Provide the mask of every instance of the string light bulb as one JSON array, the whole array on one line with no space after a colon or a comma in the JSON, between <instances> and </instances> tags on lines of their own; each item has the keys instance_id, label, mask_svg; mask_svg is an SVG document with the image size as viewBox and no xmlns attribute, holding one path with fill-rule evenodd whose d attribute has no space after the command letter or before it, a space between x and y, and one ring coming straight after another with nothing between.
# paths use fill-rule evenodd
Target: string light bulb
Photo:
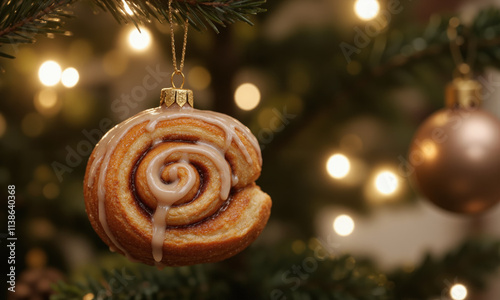
<instances>
[{"instance_id":1,"label":"string light bulb","mask_svg":"<svg viewBox=\"0 0 500 300\"><path fill-rule=\"evenodd\" d=\"M257 86L251 83L244 83L237 87L234 95L234 99L236 104L240 109L248 111L254 109L259 104L261 96L260 91Z\"/></svg>"},{"instance_id":2,"label":"string light bulb","mask_svg":"<svg viewBox=\"0 0 500 300\"><path fill-rule=\"evenodd\" d=\"M73 87L78 83L79 79L79 73L75 68L69 67L71 68L67 68L62 72L61 81L64 86L68 88L72 88Z\"/></svg>"},{"instance_id":3,"label":"string light bulb","mask_svg":"<svg viewBox=\"0 0 500 300\"><path fill-rule=\"evenodd\" d=\"M378 1L376 0L357 0L354 5L354 9L357 15L360 19L365 20L367 21L375 18L378 14L380 10L380 6Z\"/></svg>"},{"instance_id":4,"label":"string light bulb","mask_svg":"<svg viewBox=\"0 0 500 300\"><path fill-rule=\"evenodd\" d=\"M148 29L143 28L142 27L140 32L137 28L133 28L129 33L128 37L128 41L131 48L136 51L143 51L150 47L151 41L151 35Z\"/></svg>"},{"instance_id":5,"label":"string light bulb","mask_svg":"<svg viewBox=\"0 0 500 300\"><path fill-rule=\"evenodd\" d=\"M40 66L38 74L39 78L39 79L43 85L48 86L53 86L57 84L61 80L61 76L62 70L60 66L57 62L50 60L45 62Z\"/></svg>"},{"instance_id":6,"label":"string light bulb","mask_svg":"<svg viewBox=\"0 0 500 300\"><path fill-rule=\"evenodd\" d=\"M464 285L460 284L456 284L452 286L450 290L450 295L453 300L462 300L466 299L468 293L467 289Z\"/></svg>"},{"instance_id":7,"label":"string light bulb","mask_svg":"<svg viewBox=\"0 0 500 300\"><path fill-rule=\"evenodd\" d=\"M346 177L350 170L350 162L348 158L344 155L340 154L335 154L331 156L330 156L328 160L327 159L326 167L328 174L332 177L336 179L340 179Z\"/></svg>"},{"instance_id":8,"label":"string light bulb","mask_svg":"<svg viewBox=\"0 0 500 300\"><path fill-rule=\"evenodd\" d=\"M394 193L397 189L399 184L397 176L393 172L389 171L386 170L381 172L376 176L375 181L376 190L385 195L390 195Z\"/></svg>"},{"instance_id":9,"label":"string light bulb","mask_svg":"<svg viewBox=\"0 0 500 300\"><path fill-rule=\"evenodd\" d=\"M336 217L333 223L333 228L336 233L341 236L347 236L351 234L354 230L355 225L354 220L349 216L344 214Z\"/></svg>"}]
</instances>

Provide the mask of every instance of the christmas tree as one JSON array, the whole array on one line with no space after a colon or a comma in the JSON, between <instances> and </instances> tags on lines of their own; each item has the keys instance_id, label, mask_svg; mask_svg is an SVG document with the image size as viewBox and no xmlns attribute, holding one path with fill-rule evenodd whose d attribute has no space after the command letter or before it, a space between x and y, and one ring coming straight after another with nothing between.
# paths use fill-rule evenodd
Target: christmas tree
<instances>
[{"instance_id":1,"label":"christmas tree","mask_svg":"<svg viewBox=\"0 0 500 300\"><path fill-rule=\"evenodd\" d=\"M185 19L189 25L184 72L186 87L194 91L196 107L229 114L248 126L259 141L264 163L257 184L272 197L273 204L270 220L259 238L245 251L221 262L182 267L168 267L162 270L131 261L109 250L94 231L87 217L82 190L87 161L96 143L113 126L143 110L158 106L161 89L171 85L172 61L168 1L117 0L69 1L4 1L0 7L0 98L0 138L2 159L0 177L6 201L1 213L7 227L0 234L8 249L5 290L9 299L334 299L498 299L495 274L500 264L500 242L496 228L498 211L494 173L473 173L458 183L452 179L466 167L495 167L496 155L476 155L472 163L450 158L456 169L433 180L432 191L460 190L458 195L436 199L428 195L419 172L426 163L415 163L418 155L427 159L434 148L413 139L418 128L431 114L445 106L445 87L454 78L467 75L481 84L482 110L500 116L497 99L500 34L500 9L465 1L419 2L387 0L329 1L271 1L247 0L225 1L172 1L177 51L180 56ZM499 133L478 126L470 135L495 143ZM482 178L466 204L456 203L476 178ZM478 190L494 196L488 205L479 207ZM465 124L477 106L450 125ZM462 214L446 212L426 199L446 209L461 206Z\"/></svg>"}]
</instances>

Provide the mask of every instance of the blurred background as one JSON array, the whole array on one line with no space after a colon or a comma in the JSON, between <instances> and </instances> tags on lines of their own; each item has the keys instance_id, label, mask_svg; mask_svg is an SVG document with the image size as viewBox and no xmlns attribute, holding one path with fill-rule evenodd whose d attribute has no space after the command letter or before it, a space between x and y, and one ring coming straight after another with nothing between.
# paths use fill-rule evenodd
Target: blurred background
<instances>
[{"instance_id":1,"label":"blurred background","mask_svg":"<svg viewBox=\"0 0 500 300\"><path fill-rule=\"evenodd\" d=\"M500 237L500 205L480 217L462 216L446 212L425 201L416 193L402 167L414 132L426 117L444 106L444 87L452 78L453 63L448 52L386 70L375 68L384 64L373 55L382 36L401 41L395 51L408 57L430 45L424 38L406 39L406 34L415 35L441 17L458 14L465 20L472 20L480 10L488 6L500 6L500 1L397 1L400 12L391 15L382 32L347 56L340 44L354 45L359 30L395 3L383 0L273 0L264 5L268 11L252 18L253 27L240 22L221 29L219 34L191 29L189 33L185 68L186 86L194 91L196 107L226 113L242 121L257 137L263 150L264 166L258 183L273 199L272 215L266 228L253 247L272 247L277 244L288 243L293 252L301 252L311 238L334 239L339 251L370 258L383 270L419 264L425 252L442 255L467 237L479 233ZM95 8L85 1L78 1L73 10L76 18L66 21L65 29L72 35L40 37L34 45L18 45L12 52L16 59L1 59L0 64L4 71L0 76L0 182L3 187L14 183L17 193L16 209L18 242L18 268L24 270L43 267L56 268L62 277L82 276L93 265L103 265L116 258L94 232L86 216L82 188L87 159L99 137L114 125L141 111L158 105L161 87L169 87L172 70L169 27L156 21L140 26L140 32L132 25L120 25L110 15ZM483 108L500 117L500 92L498 83L485 100ZM500 299L500 278L489 278L489 289L473 299ZM481 70L484 77L500 83L500 74L484 62ZM178 29L177 37L179 48L182 34Z\"/></svg>"}]
</instances>

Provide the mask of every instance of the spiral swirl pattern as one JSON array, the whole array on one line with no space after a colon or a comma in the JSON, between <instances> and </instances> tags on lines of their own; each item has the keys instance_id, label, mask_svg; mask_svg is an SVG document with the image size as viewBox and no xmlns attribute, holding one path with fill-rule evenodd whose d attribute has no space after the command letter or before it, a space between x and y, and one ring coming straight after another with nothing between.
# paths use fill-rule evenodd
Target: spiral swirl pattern
<instances>
[{"instance_id":1,"label":"spiral swirl pattern","mask_svg":"<svg viewBox=\"0 0 500 300\"><path fill-rule=\"evenodd\" d=\"M163 106L145 111L121 123L107 133L97 145L89 160L84 185L84 191L87 212L93 227L110 249L126 255L129 259L160 267L168 265L173 266L219 261L235 254L247 247L262 231L270 214L271 200L254 182L260 174L262 161L257 140L243 124L228 116L214 112L197 110L190 107L178 108L167 108Z\"/></svg>"}]
</instances>

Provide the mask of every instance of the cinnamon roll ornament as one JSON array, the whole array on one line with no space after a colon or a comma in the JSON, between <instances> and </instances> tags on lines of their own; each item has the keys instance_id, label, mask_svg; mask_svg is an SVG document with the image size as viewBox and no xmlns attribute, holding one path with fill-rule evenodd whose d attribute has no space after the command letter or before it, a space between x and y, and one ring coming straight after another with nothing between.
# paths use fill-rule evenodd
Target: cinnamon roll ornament
<instances>
[{"instance_id":1,"label":"cinnamon roll ornament","mask_svg":"<svg viewBox=\"0 0 500 300\"><path fill-rule=\"evenodd\" d=\"M111 250L121 253L131 260L158 266L179 266L220 261L239 253L253 242L264 228L270 215L271 199L254 182L260 175L262 161L259 144L248 128L232 117L219 113L194 109L192 91L183 89L168 88L162 90L162 104L158 107L144 111L117 125L106 134L96 146L88 161L84 182L84 194L87 214L94 229Z\"/></svg>"}]
</instances>

